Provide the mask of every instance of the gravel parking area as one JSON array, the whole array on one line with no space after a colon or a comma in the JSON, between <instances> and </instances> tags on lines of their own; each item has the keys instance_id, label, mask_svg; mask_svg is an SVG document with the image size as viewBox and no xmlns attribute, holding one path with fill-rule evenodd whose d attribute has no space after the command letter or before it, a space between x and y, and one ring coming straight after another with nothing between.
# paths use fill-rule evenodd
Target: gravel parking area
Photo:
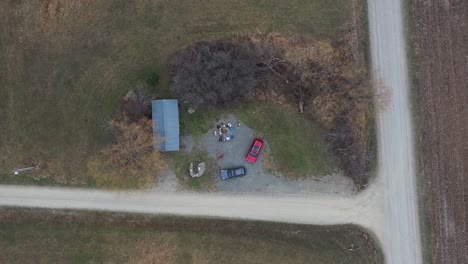
<instances>
[{"instance_id":1,"label":"gravel parking area","mask_svg":"<svg viewBox=\"0 0 468 264\"><path fill-rule=\"evenodd\" d=\"M211 130L197 142L191 137L183 137L182 141L187 151L191 151L195 147L206 150L211 157L217 159L221 168L229 168L243 166L247 168L247 176L235 178L227 180L216 178L216 184L218 191L223 192L246 193L258 192L277 193L288 193L292 194L299 193L319 192L326 193L337 193L346 195L350 195L356 191L354 185L351 180L341 175L331 175L316 177L311 177L295 180L283 176L278 173L272 173L270 169L264 167L264 162L265 154L272 153L267 140L260 134L246 126L241 120L237 120L235 116L231 115L224 119L218 121L225 123L232 123L236 129L231 133L235 136L233 140L221 142L218 140L219 136L215 136L213 132L216 128L215 122ZM262 138L265 144L259 157L256 163L252 164L245 161L245 157L255 137ZM236 125L240 122L241 126Z\"/></svg>"}]
</instances>

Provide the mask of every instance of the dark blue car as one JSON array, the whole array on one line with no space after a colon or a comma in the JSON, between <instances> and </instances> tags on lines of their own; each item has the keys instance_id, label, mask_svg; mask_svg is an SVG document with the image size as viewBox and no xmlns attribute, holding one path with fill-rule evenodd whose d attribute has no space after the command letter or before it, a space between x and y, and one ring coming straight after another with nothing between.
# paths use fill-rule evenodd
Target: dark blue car
<instances>
[{"instance_id":1,"label":"dark blue car","mask_svg":"<svg viewBox=\"0 0 468 264\"><path fill-rule=\"evenodd\" d=\"M238 167L236 168L222 169L220 173L220 177L223 179L227 179L231 178L238 177L246 175L246 168L244 167Z\"/></svg>"}]
</instances>

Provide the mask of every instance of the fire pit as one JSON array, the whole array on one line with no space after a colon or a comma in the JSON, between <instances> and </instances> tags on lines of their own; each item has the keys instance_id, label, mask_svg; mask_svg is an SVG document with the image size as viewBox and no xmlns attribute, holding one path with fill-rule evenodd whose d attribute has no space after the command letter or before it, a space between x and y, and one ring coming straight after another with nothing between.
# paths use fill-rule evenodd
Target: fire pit
<instances>
[{"instance_id":1,"label":"fire pit","mask_svg":"<svg viewBox=\"0 0 468 264\"><path fill-rule=\"evenodd\" d=\"M194 167L194 162L191 162L190 165L189 169L189 173L192 178L196 178L202 176L205 171L206 167L206 166L204 162L196 162L196 164Z\"/></svg>"}]
</instances>

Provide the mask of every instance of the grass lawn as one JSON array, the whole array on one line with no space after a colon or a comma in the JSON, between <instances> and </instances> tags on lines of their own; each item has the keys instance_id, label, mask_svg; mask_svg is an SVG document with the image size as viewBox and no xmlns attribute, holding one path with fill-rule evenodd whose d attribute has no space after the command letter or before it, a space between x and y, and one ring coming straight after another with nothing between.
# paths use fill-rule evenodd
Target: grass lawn
<instances>
[{"instance_id":1,"label":"grass lawn","mask_svg":"<svg viewBox=\"0 0 468 264\"><path fill-rule=\"evenodd\" d=\"M234 221L210 219L115 214L103 213L54 211L54 213L37 210L0 209L0 263L159 263L163 264L180 263L268 263L272 264L303 263L383 263L382 254L371 237L357 227L349 226L326 226L322 227L262 222ZM351 252L350 248L357 249Z\"/></svg>"},{"instance_id":2,"label":"grass lawn","mask_svg":"<svg viewBox=\"0 0 468 264\"><path fill-rule=\"evenodd\" d=\"M190 190L201 191L209 191L215 188L215 180L218 175L220 169L218 164L216 160L210 157L209 157L208 153L201 151L195 148L192 152L188 153L182 150L177 152L169 153L165 153L165 157L167 158L169 163L173 166L176 176L180 184L185 185L183 186ZM194 162L196 161L201 161L205 162L206 168L205 173L200 177L196 178L192 178L189 173L189 166L190 162Z\"/></svg>"},{"instance_id":3,"label":"grass lawn","mask_svg":"<svg viewBox=\"0 0 468 264\"><path fill-rule=\"evenodd\" d=\"M305 176L309 174L321 175L333 173L339 166L339 162L331 159L328 153L328 146L325 140L325 132L317 125L296 111L274 103L262 103L260 104L249 104L248 106L236 109L234 112L236 116L250 127L260 132L268 141L270 145L275 164L281 172L289 176Z\"/></svg>"},{"instance_id":4,"label":"grass lawn","mask_svg":"<svg viewBox=\"0 0 468 264\"><path fill-rule=\"evenodd\" d=\"M227 37L240 33L274 31L301 33L321 38L334 38L341 25L348 19L350 12L349 0L209 0L197 1L185 0L159 1L139 0L77 1L63 0L45 1L0 1L0 135L0 181L14 183L22 182L30 183L29 179L11 177L9 171L15 167L28 166L33 161L51 161L59 165L60 174L67 175L60 181L66 184L86 184L88 180L86 174L86 160L101 145L106 142L106 125L126 91L138 82L156 83L156 74L160 76L158 84L154 86L154 92L162 96L169 96L167 88L168 79L165 73L165 63L167 56L176 50L196 40L207 38Z\"/></svg>"},{"instance_id":5,"label":"grass lawn","mask_svg":"<svg viewBox=\"0 0 468 264\"><path fill-rule=\"evenodd\" d=\"M418 84L417 71L416 52L415 47L416 43L415 36L415 32L418 26L414 14L416 5L414 0L410 0L405 2L403 9L406 27L405 28L405 35L408 40L406 48L408 59L409 84L410 84L409 94L411 110L411 119L413 127L414 148L415 156L416 171L419 219L423 256L424 263L433 263L431 248L431 238L430 211L428 210L427 197L427 179L424 174L422 156L423 120L424 113L421 110L420 100L422 97L422 90Z\"/></svg>"},{"instance_id":6,"label":"grass lawn","mask_svg":"<svg viewBox=\"0 0 468 264\"><path fill-rule=\"evenodd\" d=\"M231 109L207 110L199 110L191 114L187 113L187 107L181 107L179 116L180 126L180 132L181 136L194 136L198 138L204 135L211 130L215 120L221 118L229 113Z\"/></svg>"}]
</instances>

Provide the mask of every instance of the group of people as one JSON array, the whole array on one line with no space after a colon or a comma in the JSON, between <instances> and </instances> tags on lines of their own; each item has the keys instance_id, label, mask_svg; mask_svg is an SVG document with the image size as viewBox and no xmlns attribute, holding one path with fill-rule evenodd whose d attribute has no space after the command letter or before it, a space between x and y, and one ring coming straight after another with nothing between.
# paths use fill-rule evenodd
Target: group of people
<instances>
[{"instance_id":1,"label":"group of people","mask_svg":"<svg viewBox=\"0 0 468 264\"><path fill-rule=\"evenodd\" d=\"M218 141L228 141L234 138L234 134L233 136L232 133L235 129L235 127L230 123L224 124L226 123L221 123L217 126L217 130L214 130L214 135L217 136L219 135Z\"/></svg>"}]
</instances>

